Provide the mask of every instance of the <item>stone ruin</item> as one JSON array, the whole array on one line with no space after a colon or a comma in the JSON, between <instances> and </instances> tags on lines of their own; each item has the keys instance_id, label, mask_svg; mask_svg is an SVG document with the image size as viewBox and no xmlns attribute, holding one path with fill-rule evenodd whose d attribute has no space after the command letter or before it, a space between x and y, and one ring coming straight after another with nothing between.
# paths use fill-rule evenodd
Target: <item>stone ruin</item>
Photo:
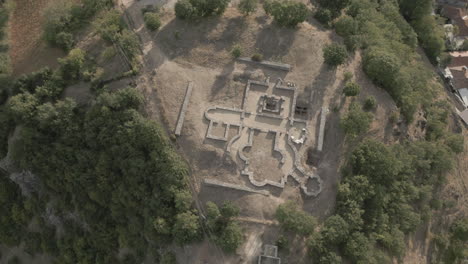
<instances>
[{"instance_id":1,"label":"stone ruin","mask_svg":"<svg viewBox=\"0 0 468 264\"><path fill-rule=\"evenodd\" d=\"M298 89L293 82L286 82L279 78L273 84L268 77L265 81L248 80L244 93L241 108L234 108L219 106L212 106L205 110L204 117L209 122L205 138L226 142L225 151L232 156L234 160L240 159L241 175L247 177L250 183L256 187L273 186L283 189L289 176L296 181L305 195L315 197L322 191L322 179L313 171L309 171L304 168L301 161L304 151L301 151L310 136L308 131L307 108L303 103L298 109L297 104ZM259 132L274 135L273 152L279 155L279 165L283 175L279 181L273 181L268 179L258 180L251 168L251 161L245 154L252 149L255 136ZM322 149L323 139L324 117L326 112L322 111L321 126L318 146ZM309 188L311 182L315 182L317 187ZM296 118L299 110L299 114L307 118Z\"/></svg>"}]
</instances>

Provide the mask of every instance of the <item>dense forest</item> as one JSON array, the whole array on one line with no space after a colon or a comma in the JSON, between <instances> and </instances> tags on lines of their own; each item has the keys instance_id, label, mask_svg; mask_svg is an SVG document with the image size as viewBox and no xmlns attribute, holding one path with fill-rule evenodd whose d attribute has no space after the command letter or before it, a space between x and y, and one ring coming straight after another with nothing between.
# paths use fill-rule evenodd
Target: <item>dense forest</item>
<instances>
[{"instance_id":1,"label":"dense forest","mask_svg":"<svg viewBox=\"0 0 468 264\"><path fill-rule=\"evenodd\" d=\"M159 263L161 245L175 240L183 244L200 238L201 234L197 215L191 208L192 199L187 182L187 165L175 152L159 125L145 118L141 113L143 98L133 86L111 92L96 75L96 65L83 50L73 48L75 40L70 40L71 33L86 25L86 20L100 11L101 15L96 19L101 37L111 45L117 43L128 58L134 58L137 51L137 40L126 28L119 13L108 9L113 7L106 1L85 1L79 6L71 6L64 19L56 19L46 25L47 40L69 51L68 56L59 60L60 66L57 70L44 69L7 82L2 85L0 147L0 156L5 158L8 148L7 139L15 133L9 155L16 171L26 170L34 173L31 192L21 195L20 187L4 175L0 177L0 204L3 212L0 218L0 243L11 247L25 243L25 250L30 254L46 253L56 257L56 263L139 263L146 255L147 250L151 249L154 260ZM86 105L79 105L70 98L64 99L61 95L65 88L78 82L91 84L94 99ZM121 248L129 249L124 256L117 256ZM131 70L126 76L135 72Z\"/></svg>"}]
</instances>

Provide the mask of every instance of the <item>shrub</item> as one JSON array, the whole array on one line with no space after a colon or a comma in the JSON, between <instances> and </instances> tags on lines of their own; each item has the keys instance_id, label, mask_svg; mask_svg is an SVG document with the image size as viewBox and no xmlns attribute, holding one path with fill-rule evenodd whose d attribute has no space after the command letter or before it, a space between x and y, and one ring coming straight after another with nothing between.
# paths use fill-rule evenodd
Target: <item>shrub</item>
<instances>
[{"instance_id":1,"label":"shrub","mask_svg":"<svg viewBox=\"0 0 468 264\"><path fill-rule=\"evenodd\" d=\"M153 12L146 12L144 15L144 21L146 26L149 30L154 31L159 29L161 25L160 19L158 14Z\"/></svg>"},{"instance_id":2,"label":"shrub","mask_svg":"<svg viewBox=\"0 0 468 264\"><path fill-rule=\"evenodd\" d=\"M112 42L116 40L120 32L124 29L125 25L120 13L116 10L112 10L104 13L95 23L96 30L105 41Z\"/></svg>"},{"instance_id":3,"label":"shrub","mask_svg":"<svg viewBox=\"0 0 468 264\"><path fill-rule=\"evenodd\" d=\"M229 4L229 0L179 0L175 6L175 12L177 17L181 19L194 19L203 17L207 17L215 15L221 15L225 10Z\"/></svg>"},{"instance_id":4,"label":"shrub","mask_svg":"<svg viewBox=\"0 0 468 264\"><path fill-rule=\"evenodd\" d=\"M346 82L350 81L353 77L353 73L352 73L348 71L347 70L344 74L344 82Z\"/></svg>"},{"instance_id":5,"label":"shrub","mask_svg":"<svg viewBox=\"0 0 468 264\"><path fill-rule=\"evenodd\" d=\"M238 8L241 13L247 16L248 15L255 12L256 10L258 1L256 0L241 0L239 3Z\"/></svg>"},{"instance_id":6,"label":"shrub","mask_svg":"<svg viewBox=\"0 0 468 264\"><path fill-rule=\"evenodd\" d=\"M355 96L359 94L361 89L361 88L357 83L350 81L351 82L347 82L344 88L343 92L345 95L346 96Z\"/></svg>"},{"instance_id":7,"label":"shrub","mask_svg":"<svg viewBox=\"0 0 468 264\"><path fill-rule=\"evenodd\" d=\"M308 10L305 4L299 2L285 1L279 2L281 1L266 1L264 4L264 9L266 13L272 16L277 23L281 26L294 27L298 24L306 20L308 14Z\"/></svg>"},{"instance_id":8,"label":"shrub","mask_svg":"<svg viewBox=\"0 0 468 264\"><path fill-rule=\"evenodd\" d=\"M464 148L464 139L463 135L458 134L454 134L447 137L446 142L447 145L453 152L458 154L463 152Z\"/></svg>"},{"instance_id":9,"label":"shrub","mask_svg":"<svg viewBox=\"0 0 468 264\"><path fill-rule=\"evenodd\" d=\"M396 82L397 76L401 67L401 65L398 58L394 55L388 52L381 50L371 50L365 54L363 62L363 66L364 70L369 77L376 83L384 87L390 94L395 95L392 91Z\"/></svg>"},{"instance_id":10,"label":"shrub","mask_svg":"<svg viewBox=\"0 0 468 264\"><path fill-rule=\"evenodd\" d=\"M181 245L193 242L199 240L201 237L201 231L198 219L196 215L189 211L188 212L177 214L172 233L176 242Z\"/></svg>"},{"instance_id":11,"label":"shrub","mask_svg":"<svg viewBox=\"0 0 468 264\"><path fill-rule=\"evenodd\" d=\"M367 97L364 103L364 108L366 111L370 111L375 109L377 103L375 98L372 96L368 96L370 97Z\"/></svg>"},{"instance_id":12,"label":"shrub","mask_svg":"<svg viewBox=\"0 0 468 264\"><path fill-rule=\"evenodd\" d=\"M74 39L72 34L67 32L61 32L56 35L55 43L56 45L57 46L65 51L69 51L74 45Z\"/></svg>"},{"instance_id":13,"label":"shrub","mask_svg":"<svg viewBox=\"0 0 468 264\"><path fill-rule=\"evenodd\" d=\"M289 241L285 236L281 235L282 236L279 236L276 242L276 246L277 246L279 250L288 250L289 248Z\"/></svg>"},{"instance_id":14,"label":"shrub","mask_svg":"<svg viewBox=\"0 0 468 264\"><path fill-rule=\"evenodd\" d=\"M314 16L318 21L328 27L333 18L332 17L332 12L328 9L323 8L319 8L315 13Z\"/></svg>"},{"instance_id":15,"label":"shrub","mask_svg":"<svg viewBox=\"0 0 468 264\"><path fill-rule=\"evenodd\" d=\"M235 44L237 45L234 45L231 51L231 55L235 58L237 58L241 56L242 54L242 49L240 45L239 44Z\"/></svg>"},{"instance_id":16,"label":"shrub","mask_svg":"<svg viewBox=\"0 0 468 264\"><path fill-rule=\"evenodd\" d=\"M189 19L193 17L194 17L195 13L195 8L194 8L189 0L179 0L175 5L175 12L176 16L180 19Z\"/></svg>"},{"instance_id":17,"label":"shrub","mask_svg":"<svg viewBox=\"0 0 468 264\"><path fill-rule=\"evenodd\" d=\"M258 53L257 53L253 55L252 55L251 59L254 61L259 62L263 60L263 55Z\"/></svg>"},{"instance_id":18,"label":"shrub","mask_svg":"<svg viewBox=\"0 0 468 264\"><path fill-rule=\"evenodd\" d=\"M303 211L298 208L291 200L286 203L279 205L275 213L275 216L278 221L283 229L305 236L312 234L316 225L317 225L317 221L314 217L309 215Z\"/></svg>"},{"instance_id":19,"label":"shrub","mask_svg":"<svg viewBox=\"0 0 468 264\"><path fill-rule=\"evenodd\" d=\"M323 50L323 54L325 62L326 63L331 66L335 67L344 63L347 57L347 52L346 48L342 45L333 43L334 44L327 45Z\"/></svg>"},{"instance_id":20,"label":"shrub","mask_svg":"<svg viewBox=\"0 0 468 264\"><path fill-rule=\"evenodd\" d=\"M356 21L352 17L348 16L342 16L334 25L337 34L345 38L349 37L349 36L357 34L358 30L358 25Z\"/></svg>"},{"instance_id":21,"label":"shrub","mask_svg":"<svg viewBox=\"0 0 468 264\"><path fill-rule=\"evenodd\" d=\"M241 244L243 240L243 234L242 230L238 224L236 222L230 221L223 229L221 233L217 236L216 241L219 245L225 252L232 253L236 251L236 250Z\"/></svg>"},{"instance_id":22,"label":"shrub","mask_svg":"<svg viewBox=\"0 0 468 264\"><path fill-rule=\"evenodd\" d=\"M353 52L360 47L361 43L361 36L359 35L350 35L344 39L344 43L346 47L349 52Z\"/></svg>"},{"instance_id":23,"label":"shrub","mask_svg":"<svg viewBox=\"0 0 468 264\"><path fill-rule=\"evenodd\" d=\"M363 111L359 105L355 103L352 103L349 111L341 121L341 125L345 131L346 134L354 137L362 134L366 132L369 128L372 121L372 115Z\"/></svg>"},{"instance_id":24,"label":"shrub","mask_svg":"<svg viewBox=\"0 0 468 264\"><path fill-rule=\"evenodd\" d=\"M399 112L395 111L392 111L389 117L389 122L393 124L397 123L400 117Z\"/></svg>"}]
</instances>

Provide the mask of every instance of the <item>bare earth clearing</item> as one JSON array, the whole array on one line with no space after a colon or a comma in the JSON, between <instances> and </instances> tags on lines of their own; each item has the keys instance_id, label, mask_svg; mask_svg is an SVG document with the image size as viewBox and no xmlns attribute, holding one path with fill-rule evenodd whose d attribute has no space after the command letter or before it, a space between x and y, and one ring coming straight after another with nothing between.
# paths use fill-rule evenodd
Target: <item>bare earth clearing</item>
<instances>
[{"instance_id":1,"label":"bare earth clearing","mask_svg":"<svg viewBox=\"0 0 468 264\"><path fill-rule=\"evenodd\" d=\"M17 76L23 73L27 73L38 70L45 66L54 67L57 65L57 58L65 55L64 52L58 49L48 47L42 37L44 17L44 10L50 5L59 0L16 0L14 10L9 21L10 29L10 55L12 63L13 75Z\"/></svg>"}]
</instances>

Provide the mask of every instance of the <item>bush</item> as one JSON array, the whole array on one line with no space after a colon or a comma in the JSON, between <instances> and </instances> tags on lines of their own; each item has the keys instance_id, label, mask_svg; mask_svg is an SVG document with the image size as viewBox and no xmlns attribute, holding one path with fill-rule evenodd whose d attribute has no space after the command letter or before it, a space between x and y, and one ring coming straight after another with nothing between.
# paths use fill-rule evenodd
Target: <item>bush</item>
<instances>
[{"instance_id":1,"label":"bush","mask_svg":"<svg viewBox=\"0 0 468 264\"><path fill-rule=\"evenodd\" d=\"M352 79L353 77L353 73L348 71L346 71L343 76L344 76L344 82L346 83Z\"/></svg>"},{"instance_id":2,"label":"bush","mask_svg":"<svg viewBox=\"0 0 468 264\"><path fill-rule=\"evenodd\" d=\"M241 13L247 16L256 11L258 1L256 0L241 0L239 3L238 8Z\"/></svg>"},{"instance_id":3,"label":"bush","mask_svg":"<svg viewBox=\"0 0 468 264\"><path fill-rule=\"evenodd\" d=\"M349 111L341 121L341 125L345 131L346 134L354 137L362 134L366 132L369 128L372 121L372 115L363 111L359 105L355 103L352 103Z\"/></svg>"},{"instance_id":4,"label":"bush","mask_svg":"<svg viewBox=\"0 0 468 264\"><path fill-rule=\"evenodd\" d=\"M376 103L377 105L376 99L372 96L370 96L366 98L364 104L364 108L366 111L370 111L375 109L376 107Z\"/></svg>"},{"instance_id":5,"label":"bush","mask_svg":"<svg viewBox=\"0 0 468 264\"><path fill-rule=\"evenodd\" d=\"M102 14L99 19L95 23L95 27L97 31L100 35L102 39L109 42L113 42L117 40L119 33L126 27L119 11L115 10L111 10Z\"/></svg>"},{"instance_id":6,"label":"bush","mask_svg":"<svg viewBox=\"0 0 468 264\"><path fill-rule=\"evenodd\" d=\"M74 46L74 38L72 34L67 32L61 32L56 35L55 44L57 46L67 52Z\"/></svg>"},{"instance_id":7,"label":"bush","mask_svg":"<svg viewBox=\"0 0 468 264\"><path fill-rule=\"evenodd\" d=\"M358 32L358 26L357 21L353 18L349 16L342 16L334 25L337 34L345 38L346 38L352 35L356 35Z\"/></svg>"},{"instance_id":8,"label":"bush","mask_svg":"<svg viewBox=\"0 0 468 264\"><path fill-rule=\"evenodd\" d=\"M193 19L212 16L215 15L219 15L223 14L229 3L229 0L178 0L175 6L175 12L177 17L181 19Z\"/></svg>"},{"instance_id":9,"label":"bush","mask_svg":"<svg viewBox=\"0 0 468 264\"><path fill-rule=\"evenodd\" d=\"M298 24L306 20L308 14L308 10L305 4L299 2L285 1L279 2L281 1L266 1L264 4L264 9L267 14L273 16L274 20L281 26L294 27Z\"/></svg>"},{"instance_id":10,"label":"bush","mask_svg":"<svg viewBox=\"0 0 468 264\"><path fill-rule=\"evenodd\" d=\"M458 134L454 134L447 137L446 142L447 145L453 152L458 154L463 152L464 148L464 139L463 135Z\"/></svg>"},{"instance_id":11,"label":"bush","mask_svg":"<svg viewBox=\"0 0 468 264\"><path fill-rule=\"evenodd\" d=\"M230 253L234 253L238 247L242 244L243 238L243 234L242 230L239 225L235 222L230 221L230 222L226 224L221 233L217 236L216 241L223 251Z\"/></svg>"},{"instance_id":12,"label":"bush","mask_svg":"<svg viewBox=\"0 0 468 264\"><path fill-rule=\"evenodd\" d=\"M187 212L178 214L175 221L173 231L173 235L176 242L181 245L191 243L200 239L201 237L201 230L197 216L188 210Z\"/></svg>"},{"instance_id":13,"label":"bush","mask_svg":"<svg viewBox=\"0 0 468 264\"><path fill-rule=\"evenodd\" d=\"M237 45L234 45L231 51L231 55L235 58L237 58L241 56L242 54L242 49L240 45L239 44L235 44Z\"/></svg>"},{"instance_id":14,"label":"bush","mask_svg":"<svg viewBox=\"0 0 468 264\"><path fill-rule=\"evenodd\" d=\"M346 49L343 45L337 44L333 44L327 45L323 50L323 54L325 62L326 63L331 66L335 67L342 64L346 61L348 55Z\"/></svg>"},{"instance_id":15,"label":"bush","mask_svg":"<svg viewBox=\"0 0 468 264\"><path fill-rule=\"evenodd\" d=\"M299 209L292 201L289 201L280 205L275 212L275 216L278 221L283 229L305 236L307 236L313 233L314 229L317 224L317 220L312 216Z\"/></svg>"},{"instance_id":16,"label":"bush","mask_svg":"<svg viewBox=\"0 0 468 264\"><path fill-rule=\"evenodd\" d=\"M157 13L150 12L146 12L144 15L144 21L147 28L152 31L158 30L160 28L161 24L159 16Z\"/></svg>"},{"instance_id":17,"label":"bush","mask_svg":"<svg viewBox=\"0 0 468 264\"><path fill-rule=\"evenodd\" d=\"M263 55L258 53L257 53L253 55L252 55L251 59L254 61L259 62L263 60Z\"/></svg>"},{"instance_id":18,"label":"bush","mask_svg":"<svg viewBox=\"0 0 468 264\"><path fill-rule=\"evenodd\" d=\"M394 55L388 52L381 50L371 50L365 54L363 62L363 66L364 70L369 77L376 83L386 89L390 94L394 96L396 94L393 90L396 83L397 76L401 67L401 64L398 58Z\"/></svg>"},{"instance_id":19,"label":"bush","mask_svg":"<svg viewBox=\"0 0 468 264\"><path fill-rule=\"evenodd\" d=\"M207 210L207 224L208 228L214 232L214 240L225 252L232 253L239 247L243 240L243 234L242 230L238 224L231 219L239 214L239 208L231 203L226 201L220 210L217 205L212 202L207 202L206 206Z\"/></svg>"},{"instance_id":20,"label":"bush","mask_svg":"<svg viewBox=\"0 0 468 264\"><path fill-rule=\"evenodd\" d=\"M349 52L353 52L357 49L360 48L361 42L361 36L359 35L350 35L344 39L344 43L346 47Z\"/></svg>"},{"instance_id":21,"label":"bush","mask_svg":"<svg viewBox=\"0 0 468 264\"><path fill-rule=\"evenodd\" d=\"M176 16L180 19L190 19L194 17L196 12L194 7L189 0L180 0L176 2L175 7L175 12Z\"/></svg>"},{"instance_id":22,"label":"bush","mask_svg":"<svg viewBox=\"0 0 468 264\"><path fill-rule=\"evenodd\" d=\"M361 88L357 83L350 81L351 82L347 82L343 90L343 92L345 95L346 96L355 96L359 94L361 89Z\"/></svg>"},{"instance_id":23,"label":"bush","mask_svg":"<svg viewBox=\"0 0 468 264\"><path fill-rule=\"evenodd\" d=\"M333 18L332 16L332 12L328 9L323 8L319 8L315 13L314 16L318 21L328 27Z\"/></svg>"}]
</instances>

